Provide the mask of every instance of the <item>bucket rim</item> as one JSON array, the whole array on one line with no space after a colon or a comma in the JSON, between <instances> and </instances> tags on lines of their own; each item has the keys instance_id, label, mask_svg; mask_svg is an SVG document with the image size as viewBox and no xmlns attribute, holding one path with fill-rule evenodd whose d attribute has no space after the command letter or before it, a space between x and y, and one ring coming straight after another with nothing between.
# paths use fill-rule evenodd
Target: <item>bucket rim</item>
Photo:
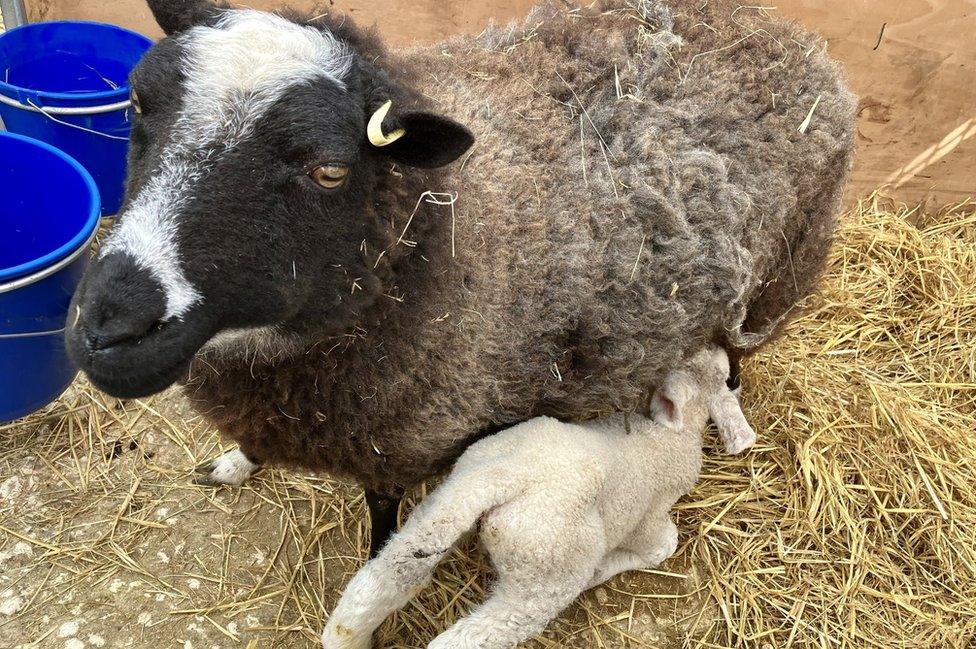
<instances>
[{"instance_id":1,"label":"bucket rim","mask_svg":"<svg viewBox=\"0 0 976 649\"><path fill-rule=\"evenodd\" d=\"M44 255L19 265L0 269L0 293L12 289L8 287L8 282L19 284L23 280L25 285L39 280L56 271L50 269L56 266L60 270L59 262L75 257L73 253L85 247L85 243L91 241L97 232L101 209L100 193L90 173L72 157L60 150L44 142L25 136L0 130L0 141L5 139L20 141L28 145L40 148L64 161L79 174L88 190L88 215L79 231L67 242Z\"/></svg>"},{"instance_id":2,"label":"bucket rim","mask_svg":"<svg viewBox=\"0 0 976 649\"><path fill-rule=\"evenodd\" d=\"M128 81L117 88L103 91L69 93L45 91L14 85L0 79L0 93L23 104L29 97L41 105L62 106L85 106L91 104L115 103L127 100L131 94ZM55 25L78 25L100 27L131 36L144 42L147 51L155 44L153 40L143 34L117 25L95 21L73 20L61 20L30 23L16 27L0 34L1 40L19 32L32 30L41 27Z\"/></svg>"},{"instance_id":3,"label":"bucket rim","mask_svg":"<svg viewBox=\"0 0 976 649\"><path fill-rule=\"evenodd\" d=\"M5 284L0 284L0 294L10 292L31 285L59 272L73 263L83 254L90 252L90 248L96 237L98 230L96 228L82 245L62 260L51 265L31 275L15 279Z\"/></svg>"}]
</instances>

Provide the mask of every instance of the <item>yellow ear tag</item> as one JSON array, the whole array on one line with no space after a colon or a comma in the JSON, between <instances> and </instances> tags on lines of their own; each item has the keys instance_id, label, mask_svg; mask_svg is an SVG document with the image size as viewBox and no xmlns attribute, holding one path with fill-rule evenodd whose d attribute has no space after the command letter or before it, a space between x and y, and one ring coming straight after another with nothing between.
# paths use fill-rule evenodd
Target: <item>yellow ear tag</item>
<instances>
[{"instance_id":1,"label":"yellow ear tag","mask_svg":"<svg viewBox=\"0 0 976 649\"><path fill-rule=\"evenodd\" d=\"M370 143L375 146L379 147L383 147L393 143L405 134L405 130L402 128L398 129L387 135L382 132L382 123L389 111L392 105L392 100L388 100L378 109L373 114L370 118L367 127L367 136Z\"/></svg>"}]
</instances>

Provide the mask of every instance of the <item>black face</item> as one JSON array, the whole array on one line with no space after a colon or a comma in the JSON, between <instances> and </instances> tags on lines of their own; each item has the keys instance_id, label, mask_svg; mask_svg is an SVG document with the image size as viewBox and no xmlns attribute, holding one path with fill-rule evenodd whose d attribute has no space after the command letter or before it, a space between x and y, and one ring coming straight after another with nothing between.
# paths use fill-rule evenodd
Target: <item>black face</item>
<instances>
[{"instance_id":1,"label":"black face","mask_svg":"<svg viewBox=\"0 0 976 649\"><path fill-rule=\"evenodd\" d=\"M390 95L374 75L385 76L349 49L339 77L326 59L323 74L301 58L308 50L259 46L294 42L293 25L257 12L205 12L198 9L191 19L211 24L181 32L154 46L132 75L134 112L126 200L120 219L75 294L67 337L68 351L97 387L120 397L143 396L161 390L178 380L197 351L217 334L228 329L274 328L278 333L331 334L353 326L378 282L362 259L362 242L372 240L375 219L367 217L376 201L377 176L395 164L434 167L454 161L473 141L468 131L454 122L427 112L395 112L382 121L384 133L403 127L407 134L390 146L377 147L367 139L367 120ZM336 45L326 38L323 48Z\"/></svg>"}]
</instances>

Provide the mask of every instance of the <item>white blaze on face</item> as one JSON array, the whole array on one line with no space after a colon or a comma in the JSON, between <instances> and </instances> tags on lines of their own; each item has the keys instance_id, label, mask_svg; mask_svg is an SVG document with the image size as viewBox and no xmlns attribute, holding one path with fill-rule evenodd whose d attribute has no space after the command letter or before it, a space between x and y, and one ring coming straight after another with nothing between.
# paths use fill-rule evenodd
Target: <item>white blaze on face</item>
<instances>
[{"instance_id":1,"label":"white blaze on face","mask_svg":"<svg viewBox=\"0 0 976 649\"><path fill-rule=\"evenodd\" d=\"M346 46L326 31L293 23L273 14L248 10L228 11L214 27L197 26L175 37L185 49L182 64L185 81L184 95L171 140L167 144L155 173L132 201L100 253L102 257L114 252L128 253L162 285L166 298L165 320L178 319L204 298L184 275L177 239L179 218L197 182L208 173L223 153L234 148L252 134L257 120L292 87L316 78L328 78L341 87L353 60Z\"/></svg>"}]
</instances>

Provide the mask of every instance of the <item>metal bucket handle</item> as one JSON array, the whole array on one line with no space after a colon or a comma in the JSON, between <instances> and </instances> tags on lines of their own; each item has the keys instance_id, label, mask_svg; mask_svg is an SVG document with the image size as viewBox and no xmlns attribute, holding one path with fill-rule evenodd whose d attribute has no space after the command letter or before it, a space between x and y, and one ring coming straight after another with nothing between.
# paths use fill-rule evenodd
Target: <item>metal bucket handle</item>
<instances>
[{"instance_id":1,"label":"metal bucket handle","mask_svg":"<svg viewBox=\"0 0 976 649\"><path fill-rule=\"evenodd\" d=\"M24 287L42 280L56 273L72 264L83 254L90 254L92 244L99 230L97 226L85 243L72 253L60 261L31 275L0 285L0 293L9 292ZM0 334L0 340L4 340L26 338L61 335L66 331L66 326L59 329L36 332L23 332L7 334Z\"/></svg>"},{"instance_id":2,"label":"metal bucket handle","mask_svg":"<svg viewBox=\"0 0 976 649\"><path fill-rule=\"evenodd\" d=\"M129 137L116 136L58 119L55 115L79 115L84 116L101 114L131 108L131 100L126 100L113 104L89 107L49 107L36 105L31 99L27 99L27 105L0 93L0 102L12 107L31 112L38 112L57 124L106 138L123 141L129 141ZM128 113L126 118L128 122Z\"/></svg>"}]
</instances>

